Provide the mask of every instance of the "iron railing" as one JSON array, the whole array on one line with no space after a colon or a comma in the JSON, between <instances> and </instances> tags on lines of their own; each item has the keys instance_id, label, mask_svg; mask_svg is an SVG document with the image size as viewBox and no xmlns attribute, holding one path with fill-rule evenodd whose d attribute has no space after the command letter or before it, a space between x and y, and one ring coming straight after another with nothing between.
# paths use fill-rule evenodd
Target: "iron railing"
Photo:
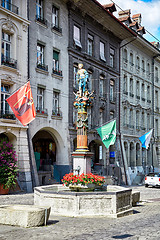
<instances>
[{"instance_id":1,"label":"iron railing","mask_svg":"<svg viewBox=\"0 0 160 240\"><path fill-rule=\"evenodd\" d=\"M8 111L10 110L4 110L6 111L2 110L0 112L0 118L4 119L8 119L15 120L16 118L14 114L13 113L13 112Z\"/></svg>"},{"instance_id":2,"label":"iron railing","mask_svg":"<svg viewBox=\"0 0 160 240\"><path fill-rule=\"evenodd\" d=\"M53 74L55 74L61 76L62 76L62 71L57 69L52 68L54 69L52 69Z\"/></svg>"},{"instance_id":3,"label":"iron railing","mask_svg":"<svg viewBox=\"0 0 160 240\"><path fill-rule=\"evenodd\" d=\"M62 33L62 28L61 28L58 26L54 24L52 24L52 29L60 33Z\"/></svg>"},{"instance_id":4,"label":"iron railing","mask_svg":"<svg viewBox=\"0 0 160 240\"><path fill-rule=\"evenodd\" d=\"M36 21L37 21L47 26L47 20L43 17L39 15L36 15Z\"/></svg>"},{"instance_id":5,"label":"iron railing","mask_svg":"<svg viewBox=\"0 0 160 240\"><path fill-rule=\"evenodd\" d=\"M5 0L1 0L1 6L8 10L9 10L14 13L19 14L19 9L16 5L12 4Z\"/></svg>"},{"instance_id":6,"label":"iron railing","mask_svg":"<svg viewBox=\"0 0 160 240\"><path fill-rule=\"evenodd\" d=\"M48 65L43 64L41 63L37 63L37 68L42 69L40 70L48 71Z\"/></svg>"},{"instance_id":7,"label":"iron railing","mask_svg":"<svg viewBox=\"0 0 160 240\"><path fill-rule=\"evenodd\" d=\"M1 62L2 65L4 65L17 69L17 60L14 59L9 57L5 56L2 55Z\"/></svg>"}]
</instances>

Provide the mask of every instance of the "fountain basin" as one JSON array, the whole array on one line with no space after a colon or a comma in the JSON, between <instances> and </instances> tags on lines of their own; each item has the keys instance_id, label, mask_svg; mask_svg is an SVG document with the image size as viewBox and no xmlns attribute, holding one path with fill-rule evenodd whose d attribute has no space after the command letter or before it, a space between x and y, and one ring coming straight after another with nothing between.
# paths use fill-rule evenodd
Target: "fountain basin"
<instances>
[{"instance_id":1,"label":"fountain basin","mask_svg":"<svg viewBox=\"0 0 160 240\"><path fill-rule=\"evenodd\" d=\"M66 187L61 184L56 185L42 186L34 188L34 204L37 205L42 206L46 205L51 207L51 215L70 216L74 217L81 216L104 216L108 217L115 218L122 216L131 214L133 213L132 206L132 189L122 187L118 186L110 185L107 186L107 191L87 192L71 192L68 187Z\"/></svg>"}]
</instances>

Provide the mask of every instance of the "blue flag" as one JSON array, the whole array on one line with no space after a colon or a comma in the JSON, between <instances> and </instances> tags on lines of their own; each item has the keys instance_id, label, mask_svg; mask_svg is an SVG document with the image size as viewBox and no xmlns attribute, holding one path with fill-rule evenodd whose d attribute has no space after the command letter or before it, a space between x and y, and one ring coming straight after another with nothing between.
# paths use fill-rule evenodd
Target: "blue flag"
<instances>
[{"instance_id":1,"label":"blue flag","mask_svg":"<svg viewBox=\"0 0 160 240\"><path fill-rule=\"evenodd\" d=\"M148 149L148 148L152 134L153 130L152 128L151 130L139 138L139 139L142 143L142 147Z\"/></svg>"}]
</instances>

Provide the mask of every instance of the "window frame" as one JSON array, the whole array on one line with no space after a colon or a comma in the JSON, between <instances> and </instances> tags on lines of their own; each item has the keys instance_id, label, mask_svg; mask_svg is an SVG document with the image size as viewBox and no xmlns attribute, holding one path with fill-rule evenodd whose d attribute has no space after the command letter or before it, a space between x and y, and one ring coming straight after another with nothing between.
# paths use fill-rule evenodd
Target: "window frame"
<instances>
[{"instance_id":1,"label":"window frame","mask_svg":"<svg viewBox=\"0 0 160 240\"><path fill-rule=\"evenodd\" d=\"M37 110L41 110L40 111L44 110L44 93L45 89L41 87L38 86L37 89ZM39 103L41 102L42 104ZM41 97L41 100L40 99Z\"/></svg>"},{"instance_id":2,"label":"window frame","mask_svg":"<svg viewBox=\"0 0 160 240\"><path fill-rule=\"evenodd\" d=\"M81 28L74 24L73 27L73 38L75 45L81 49L82 48L81 41ZM78 38L75 33L76 33L75 29L79 30L78 31Z\"/></svg>"}]
</instances>

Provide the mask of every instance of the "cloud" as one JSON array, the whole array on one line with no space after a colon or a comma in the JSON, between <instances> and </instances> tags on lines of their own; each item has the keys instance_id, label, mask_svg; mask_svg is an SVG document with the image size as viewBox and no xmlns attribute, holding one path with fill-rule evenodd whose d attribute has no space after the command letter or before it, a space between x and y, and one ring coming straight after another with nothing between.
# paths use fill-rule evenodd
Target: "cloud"
<instances>
[{"instance_id":1,"label":"cloud","mask_svg":"<svg viewBox=\"0 0 160 240\"><path fill-rule=\"evenodd\" d=\"M117 0L113 1L115 2L117 10L117 12L121 10L121 9L125 10L127 9L131 9L131 16L134 14L141 13L142 17L142 21L141 25L145 27L146 30L159 39L160 39L160 16L159 12L160 6L160 0L154 0L145 2L141 0ZM97 0L102 4L111 3L111 1L109 0ZM156 41L156 39L152 38L148 34L146 38L150 40L148 41ZM113 14L117 17L117 13ZM118 6L121 8L120 10L118 7Z\"/></svg>"}]
</instances>

